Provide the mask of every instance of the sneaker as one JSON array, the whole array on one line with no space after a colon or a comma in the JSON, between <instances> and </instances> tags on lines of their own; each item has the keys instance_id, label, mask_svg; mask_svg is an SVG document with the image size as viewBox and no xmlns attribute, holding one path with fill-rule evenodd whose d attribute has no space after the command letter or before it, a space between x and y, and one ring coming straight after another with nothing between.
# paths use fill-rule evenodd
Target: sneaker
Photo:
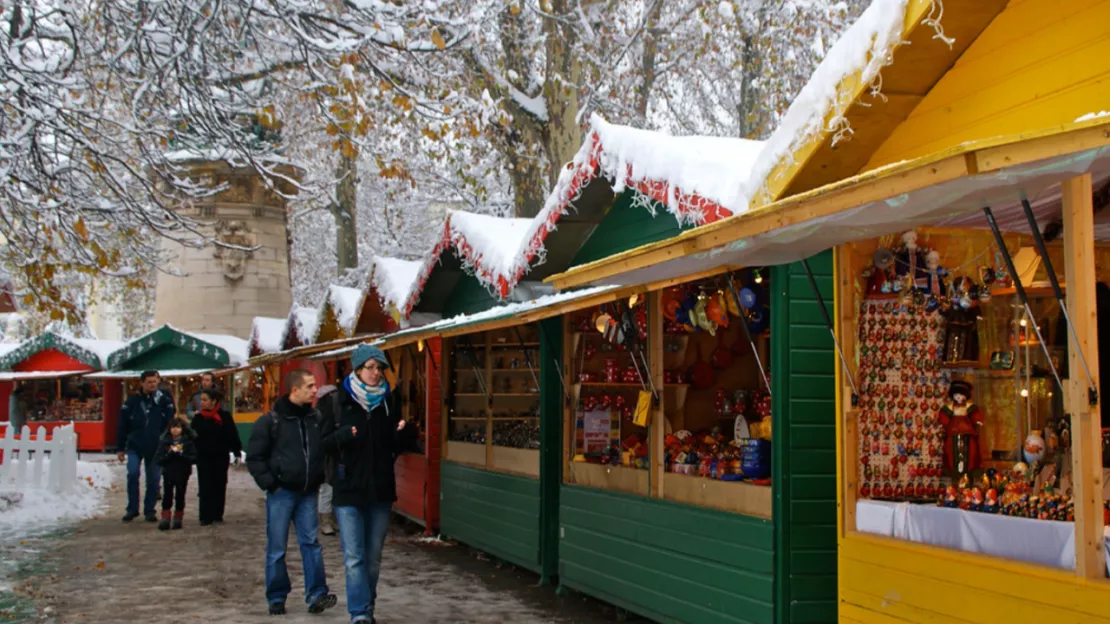
<instances>
[{"instance_id":1,"label":"sneaker","mask_svg":"<svg viewBox=\"0 0 1110 624\"><path fill-rule=\"evenodd\" d=\"M268 612L270 616L282 615L286 614L285 602L279 603L270 603Z\"/></svg>"},{"instance_id":2,"label":"sneaker","mask_svg":"<svg viewBox=\"0 0 1110 624\"><path fill-rule=\"evenodd\" d=\"M321 613L325 610L334 607L337 603L337 598L335 594L324 594L317 597L308 607L308 613L317 614Z\"/></svg>"},{"instance_id":3,"label":"sneaker","mask_svg":"<svg viewBox=\"0 0 1110 624\"><path fill-rule=\"evenodd\" d=\"M128 512L121 518L121 522L128 523L132 521L140 514Z\"/></svg>"}]
</instances>

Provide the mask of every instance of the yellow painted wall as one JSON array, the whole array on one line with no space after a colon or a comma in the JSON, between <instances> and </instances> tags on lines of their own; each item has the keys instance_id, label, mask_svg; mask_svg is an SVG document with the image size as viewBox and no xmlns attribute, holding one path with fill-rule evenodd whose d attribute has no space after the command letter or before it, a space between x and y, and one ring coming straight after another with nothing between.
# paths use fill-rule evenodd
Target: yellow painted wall
<instances>
[{"instance_id":1,"label":"yellow painted wall","mask_svg":"<svg viewBox=\"0 0 1110 624\"><path fill-rule=\"evenodd\" d=\"M952 68L874 154L865 170L947 149L967 141L1020 133L1067 124L1090 112L1110 111L1110 0L1013 0L977 39ZM914 68L891 67L885 71L910 71Z\"/></svg>"},{"instance_id":2,"label":"yellow painted wall","mask_svg":"<svg viewBox=\"0 0 1110 624\"><path fill-rule=\"evenodd\" d=\"M1110 580L1097 582L1081 580L1068 572L1017 564L998 559L927 547L890 539L850 534L839 543L839 621L865 623L891 622L1000 624L1004 623L1087 624L1110 623Z\"/></svg>"}]
</instances>

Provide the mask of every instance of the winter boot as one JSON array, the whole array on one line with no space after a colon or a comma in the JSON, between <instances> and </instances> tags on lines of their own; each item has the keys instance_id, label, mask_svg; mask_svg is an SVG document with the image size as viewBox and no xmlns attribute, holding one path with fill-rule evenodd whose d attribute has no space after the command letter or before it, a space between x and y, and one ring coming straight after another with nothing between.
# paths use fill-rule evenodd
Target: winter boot
<instances>
[{"instance_id":1,"label":"winter boot","mask_svg":"<svg viewBox=\"0 0 1110 624\"><path fill-rule=\"evenodd\" d=\"M275 602L269 604L268 612L270 616L282 615L286 615L286 608L284 602Z\"/></svg>"},{"instance_id":2,"label":"winter boot","mask_svg":"<svg viewBox=\"0 0 1110 624\"><path fill-rule=\"evenodd\" d=\"M138 513L127 512L121 519L123 523L129 523L138 517Z\"/></svg>"},{"instance_id":3,"label":"winter boot","mask_svg":"<svg viewBox=\"0 0 1110 624\"><path fill-rule=\"evenodd\" d=\"M308 607L308 612L311 614L317 614L321 613L327 609L334 607L337 603L337 598L335 594L322 594L315 599Z\"/></svg>"},{"instance_id":4,"label":"winter boot","mask_svg":"<svg viewBox=\"0 0 1110 624\"><path fill-rule=\"evenodd\" d=\"M172 529L181 529L184 515L184 511L174 511L173 518Z\"/></svg>"},{"instance_id":5,"label":"winter boot","mask_svg":"<svg viewBox=\"0 0 1110 624\"><path fill-rule=\"evenodd\" d=\"M162 510L161 520L158 525L158 529L164 531L170 529L171 523L170 519L171 517L171 510Z\"/></svg>"},{"instance_id":6,"label":"winter boot","mask_svg":"<svg viewBox=\"0 0 1110 624\"><path fill-rule=\"evenodd\" d=\"M334 536L336 533L336 527L331 514L321 513L319 516L319 522L321 533L326 536Z\"/></svg>"}]
</instances>

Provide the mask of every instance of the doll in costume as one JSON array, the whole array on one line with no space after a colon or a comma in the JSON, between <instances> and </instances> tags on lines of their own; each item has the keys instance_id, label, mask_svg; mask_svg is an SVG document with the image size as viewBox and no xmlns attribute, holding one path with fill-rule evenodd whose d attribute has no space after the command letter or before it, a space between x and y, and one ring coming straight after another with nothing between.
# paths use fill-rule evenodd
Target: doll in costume
<instances>
[{"instance_id":1,"label":"doll in costume","mask_svg":"<svg viewBox=\"0 0 1110 624\"><path fill-rule=\"evenodd\" d=\"M940 409L937 420L944 427L945 437L943 452L944 466L949 473L962 477L982 466L979 441L979 433L984 421L984 415L981 409L971 401L972 387L970 383L954 379L949 388L949 402Z\"/></svg>"}]
</instances>

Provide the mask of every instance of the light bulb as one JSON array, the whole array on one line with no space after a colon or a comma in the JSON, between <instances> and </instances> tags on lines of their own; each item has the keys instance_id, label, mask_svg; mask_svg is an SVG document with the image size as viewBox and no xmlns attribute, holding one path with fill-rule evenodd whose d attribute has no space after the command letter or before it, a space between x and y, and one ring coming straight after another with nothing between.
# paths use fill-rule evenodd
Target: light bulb
<instances>
[{"instance_id":1,"label":"light bulb","mask_svg":"<svg viewBox=\"0 0 1110 624\"><path fill-rule=\"evenodd\" d=\"M424 348L424 340L422 339L418 339L417 344L417 348L418 352L423 352Z\"/></svg>"},{"instance_id":2,"label":"light bulb","mask_svg":"<svg viewBox=\"0 0 1110 624\"><path fill-rule=\"evenodd\" d=\"M1027 325L1027 320L1024 318L1023 318L1019 321L1019 325L1022 327L1026 327Z\"/></svg>"},{"instance_id":3,"label":"light bulb","mask_svg":"<svg viewBox=\"0 0 1110 624\"><path fill-rule=\"evenodd\" d=\"M635 307L639 301L639 293L630 296L628 301L629 307Z\"/></svg>"},{"instance_id":4,"label":"light bulb","mask_svg":"<svg viewBox=\"0 0 1110 624\"><path fill-rule=\"evenodd\" d=\"M763 282L763 278L759 270L755 270L754 275L754 281L756 284L760 284Z\"/></svg>"},{"instance_id":5,"label":"light bulb","mask_svg":"<svg viewBox=\"0 0 1110 624\"><path fill-rule=\"evenodd\" d=\"M1020 393L1023 398L1027 398L1029 395L1029 390L1023 387Z\"/></svg>"}]
</instances>

